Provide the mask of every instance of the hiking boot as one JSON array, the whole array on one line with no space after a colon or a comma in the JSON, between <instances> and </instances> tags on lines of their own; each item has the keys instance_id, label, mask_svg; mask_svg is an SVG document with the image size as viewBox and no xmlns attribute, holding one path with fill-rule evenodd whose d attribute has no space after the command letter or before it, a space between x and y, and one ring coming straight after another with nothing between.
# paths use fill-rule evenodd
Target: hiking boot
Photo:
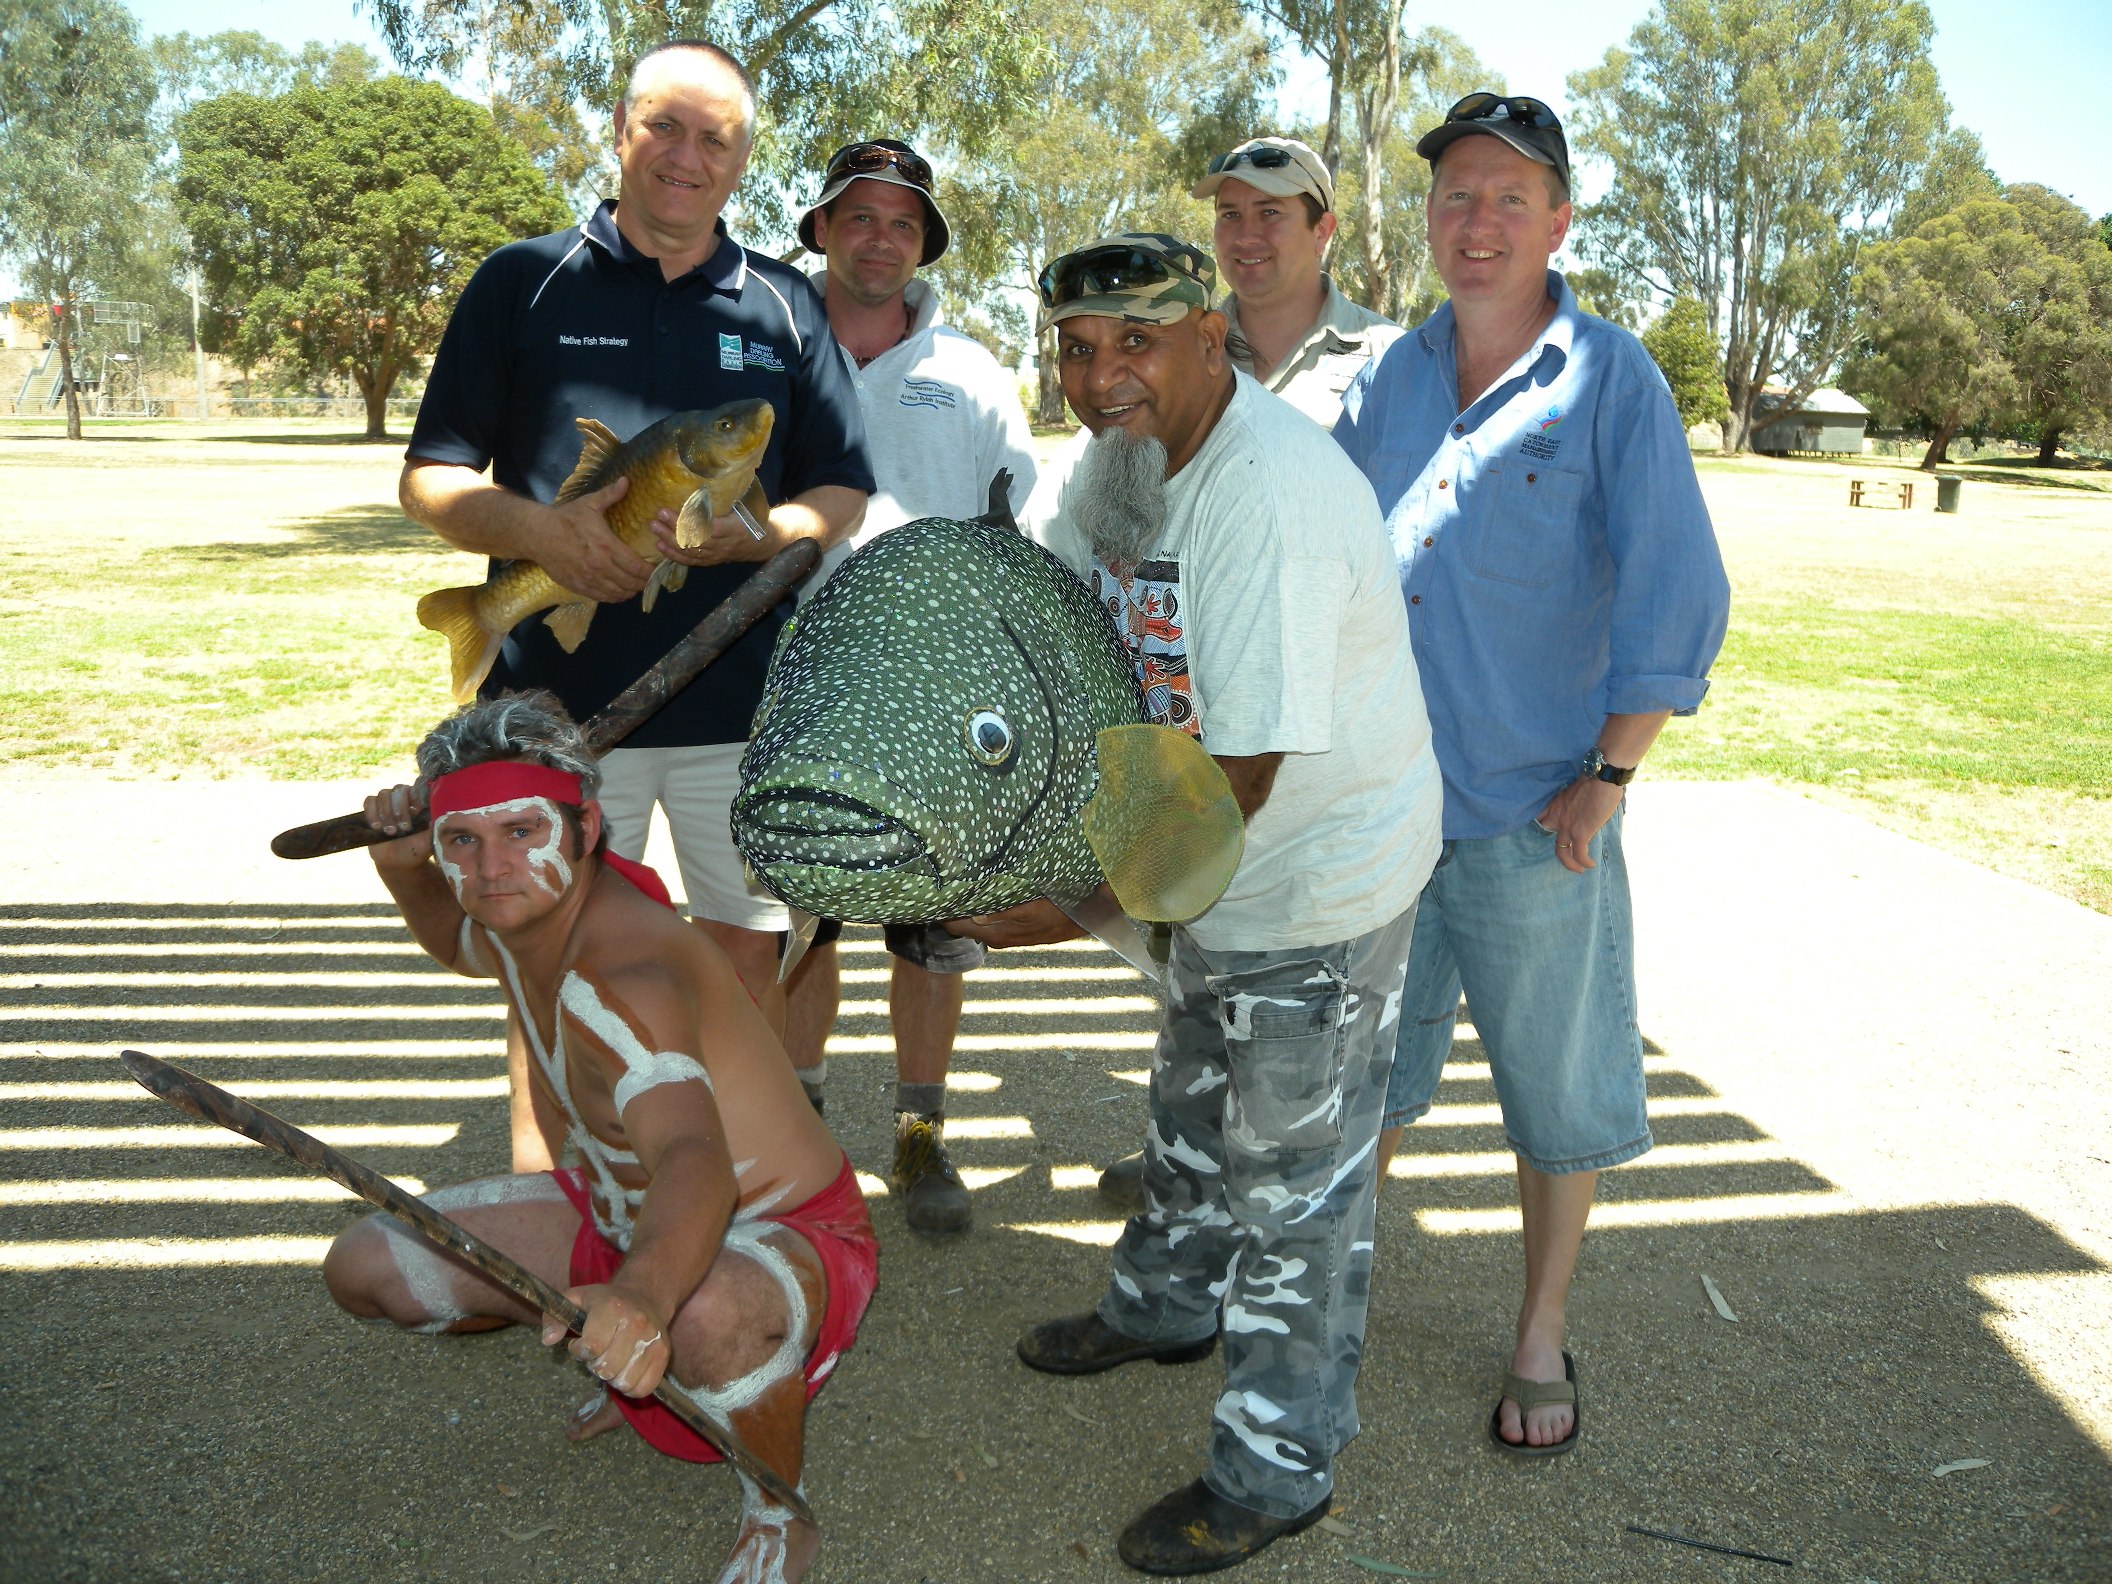
<instances>
[{"instance_id":1,"label":"hiking boot","mask_svg":"<svg viewBox=\"0 0 2112 1584\"><path fill-rule=\"evenodd\" d=\"M1217 1347L1218 1335L1216 1331L1197 1341L1158 1342L1141 1340L1117 1331L1101 1319L1095 1310L1083 1314L1046 1321L1029 1328L1019 1339L1015 1349L1022 1362L1039 1371L1063 1375L1085 1375L1099 1372L1146 1358L1163 1365L1186 1364L1207 1357Z\"/></svg>"},{"instance_id":2,"label":"hiking boot","mask_svg":"<svg viewBox=\"0 0 2112 1584\"><path fill-rule=\"evenodd\" d=\"M897 1111L895 1147L889 1187L902 1198L907 1221L912 1228L925 1232L948 1233L963 1231L970 1226L971 1211L968 1193L943 1144L943 1113L924 1115Z\"/></svg>"},{"instance_id":3,"label":"hiking boot","mask_svg":"<svg viewBox=\"0 0 2112 1584\"><path fill-rule=\"evenodd\" d=\"M1116 1161L1103 1171L1098 1180L1098 1191L1105 1201L1129 1214L1142 1214L1147 1207L1143 1183L1144 1158L1141 1151Z\"/></svg>"},{"instance_id":4,"label":"hiking boot","mask_svg":"<svg viewBox=\"0 0 2112 1584\"><path fill-rule=\"evenodd\" d=\"M1133 1520L1118 1537L1117 1556L1131 1568L1156 1575L1182 1575L1213 1571L1234 1565L1252 1556L1276 1540L1304 1531L1327 1514L1332 1498L1327 1496L1303 1513L1285 1520L1226 1499L1200 1479L1167 1495Z\"/></svg>"}]
</instances>

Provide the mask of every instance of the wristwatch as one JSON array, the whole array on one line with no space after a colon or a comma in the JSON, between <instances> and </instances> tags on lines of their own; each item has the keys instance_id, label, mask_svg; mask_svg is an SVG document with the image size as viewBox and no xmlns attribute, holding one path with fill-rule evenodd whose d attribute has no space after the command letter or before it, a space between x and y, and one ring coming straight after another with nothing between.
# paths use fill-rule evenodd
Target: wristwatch
<instances>
[{"instance_id":1,"label":"wristwatch","mask_svg":"<svg viewBox=\"0 0 2112 1584\"><path fill-rule=\"evenodd\" d=\"M1615 786L1625 786L1632 781L1637 772L1636 767L1621 767L1609 763L1598 748L1594 747L1585 757L1582 764L1583 774Z\"/></svg>"}]
</instances>

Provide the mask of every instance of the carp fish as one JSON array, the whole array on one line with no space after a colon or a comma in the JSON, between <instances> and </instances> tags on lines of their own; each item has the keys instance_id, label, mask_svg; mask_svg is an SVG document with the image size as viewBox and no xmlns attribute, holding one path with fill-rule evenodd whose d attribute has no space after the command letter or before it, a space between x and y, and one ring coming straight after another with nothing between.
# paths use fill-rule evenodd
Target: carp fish
<instances>
[{"instance_id":1,"label":"carp fish","mask_svg":"<svg viewBox=\"0 0 2112 1584\"><path fill-rule=\"evenodd\" d=\"M1228 884L1244 845L1240 814L1222 770L1193 736L1146 723L1133 668L1108 617L1064 564L1010 526L927 518L883 533L848 559L780 634L730 814L734 839L754 874L783 901L815 915L868 923L927 922L1004 909L1043 897L1073 911L1105 878L1130 919L1179 922L1203 912Z\"/></svg>"},{"instance_id":2,"label":"carp fish","mask_svg":"<svg viewBox=\"0 0 2112 1584\"><path fill-rule=\"evenodd\" d=\"M631 487L605 514L610 529L637 555L658 562L641 597L642 609L651 612L660 590L679 591L689 570L680 563L659 559L650 524L661 510L675 510L677 543L690 548L703 543L711 520L742 502L758 518L768 509L754 477L774 426L774 409L767 401L751 398L708 411L683 411L659 420L624 442L595 419L574 420L583 437L581 459L557 492L552 505L597 492L623 475ZM489 671L509 630L536 612L549 609L546 623L566 653L574 652L586 636L597 603L563 586L535 561L519 560L504 564L482 584L432 591L416 607L419 624L446 637L450 648L452 692L457 703L469 702Z\"/></svg>"}]
</instances>

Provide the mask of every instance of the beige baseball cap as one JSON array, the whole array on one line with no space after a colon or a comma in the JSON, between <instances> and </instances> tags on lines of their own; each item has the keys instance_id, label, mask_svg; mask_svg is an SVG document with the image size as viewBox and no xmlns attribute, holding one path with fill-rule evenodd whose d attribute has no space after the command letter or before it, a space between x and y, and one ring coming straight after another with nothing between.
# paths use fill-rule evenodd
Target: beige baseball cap
<instances>
[{"instance_id":1,"label":"beige baseball cap","mask_svg":"<svg viewBox=\"0 0 2112 1584\"><path fill-rule=\"evenodd\" d=\"M1164 233L1120 233L1100 239L1058 257L1041 272L1037 283L1042 309L1036 334L1071 316L1094 315L1154 324L1175 324L1196 309L1209 309L1217 280L1214 260L1203 250Z\"/></svg>"},{"instance_id":2,"label":"beige baseball cap","mask_svg":"<svg viewBox=\"0 0 2112 1584\"><path fill-rule=\"evenodd\" d=\"M1333 183L1324 161L1310 146L1295 138L1257 137L1209 160L1208 172L1191 190L1191 197L1209 199L1227 179L1236 179L1270 196L1309 195L1318 201L1325 213L1333 210Z\"/></svg>"}]
</instances>

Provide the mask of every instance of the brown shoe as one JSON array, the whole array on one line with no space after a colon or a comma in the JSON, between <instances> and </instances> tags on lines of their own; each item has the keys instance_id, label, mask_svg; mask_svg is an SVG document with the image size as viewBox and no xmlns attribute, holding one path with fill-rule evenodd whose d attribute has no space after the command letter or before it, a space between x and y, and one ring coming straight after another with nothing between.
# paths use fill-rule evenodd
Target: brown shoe
<instances>
[{"instance_id":1,"label":"brown shoe","mask_svg":"<svg viewBox=\"0 0 2112 1584\"><path fill-rule=\"evenodd\" d=\"M906 1219L912 1228L931 1233L953 1233L968 1229L972 1218L968 1193L943 1144L943 1114L920 1115L908 1112L896 1113L896 1141L889 1185L903 1200Z\"/></svg>"},{"instance_id":2,"label":"brown shoe","mask_svg":"<svg viewBox=\"0 0 2112 1584\"><path fill-rule=\"evenodd\" d=\"M1149 1359L1164 1365L1184 1364L1205 1358L1217 1347L1216 1331L1199 1341L1167 1343L1143 1341L1115 1330L1091 1311L1083 1315L1053 1319L1030 1328L1020 1339L1015 1349L1024 1364L1045 1372L1072 1376L1095 1373L1134 1361Z\"/></svg>"},{"instance_id":3,"label":"brown shoe","mask_svg":"<svg viewBox=\"0 0 2112 1584\"><path fill-rule=\"evenodd\" d=\"M1104 1200L1130 1214L1142 1214L1147 1207L1143 1184L1144 1158L1142 1152L1137 1152L1116 1161L1104 1170L1098 1180L1098 1190Z\"/></svg>"},{"instance_id":4,"label":"brown shoe","mask_svg":"<svg viewBox=\"0 0 2112 1584\"><path fill-rule=\"evenodd\" d=\"M1324 1498L1308 1511L1285 1520L1221 1497L1201 1478L1155 1502L1127 1526L1117 1539L1118 1557L1130 1567L1150 1574L1177 1575L1207 1572L1230 1567L1256 1554L1274 1541L1310 1527L1328 1512L1332 1497Z\"/></svg>"}]
</instances>

